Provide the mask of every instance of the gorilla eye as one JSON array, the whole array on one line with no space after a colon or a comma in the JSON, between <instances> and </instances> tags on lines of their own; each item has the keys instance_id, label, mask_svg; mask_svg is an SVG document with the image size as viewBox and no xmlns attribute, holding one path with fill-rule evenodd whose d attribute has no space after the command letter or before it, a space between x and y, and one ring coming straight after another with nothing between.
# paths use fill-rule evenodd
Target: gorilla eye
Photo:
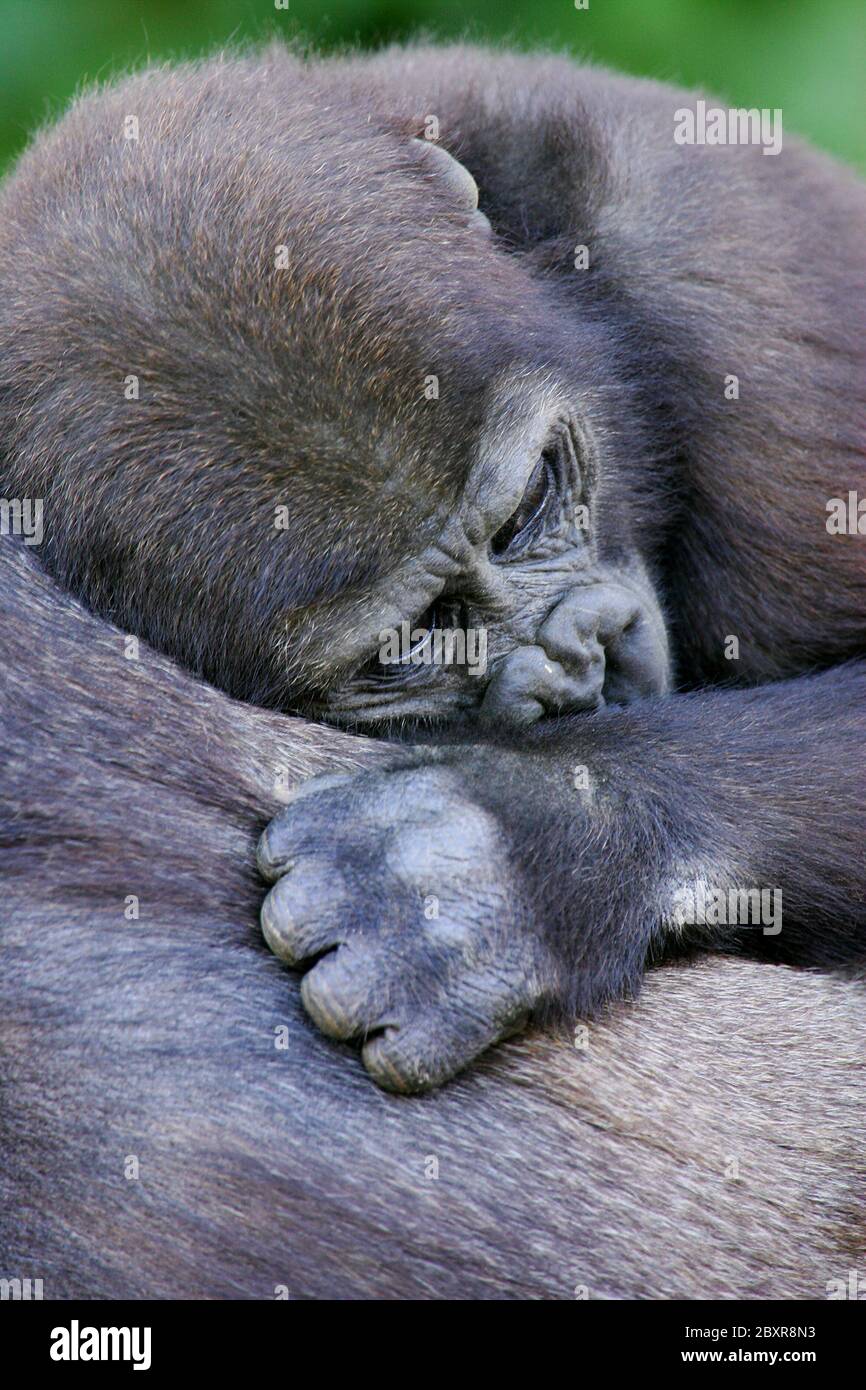
<instances>
[{"instance_id":1,"label":"gorilla eye","mask_svg":"<svg viewBox=\"0 0 866 1390\"><path fill-rule=\"evenodd\" d=\"M459 620L459 604L441 598L421 617L411 624L410 631L418 636L413 644L401 652L399 659L385 662L381 661L378 654L371 659L362 673L362 680L376 685L387 684L403 686L422 679L431 674L431 660L434 637L438 629L456 625Z\"/></svg>"},{"instance_id":2,"label":"gorilla eye","mask_svg":"<svg viewBox=\"0 0 866 1390\"><path fill-rule=\"evenodd\" d=\"M402 684L419 673L423 673L423 662L426 649L432 645L434 633L437 625L437 612L434 605L412 628L413 633L421 634L399 660L394 662L382 663L377 656L373 663L373 673L382 681L398 681Z\"/></svg>"},{"instance_id":3,"label":"gorilla eye","mask_svg":"<svg viewBox=\"0 0 866 1390\"><path fill-rule=\"evenodd\" d=\"M556 491L555 450L549 449L544 452L533 470L519 505L513 514L494 536L491 542L491 552L498 556L516 553L537 536L541 531Z\"/></svg>"}]
</instances>

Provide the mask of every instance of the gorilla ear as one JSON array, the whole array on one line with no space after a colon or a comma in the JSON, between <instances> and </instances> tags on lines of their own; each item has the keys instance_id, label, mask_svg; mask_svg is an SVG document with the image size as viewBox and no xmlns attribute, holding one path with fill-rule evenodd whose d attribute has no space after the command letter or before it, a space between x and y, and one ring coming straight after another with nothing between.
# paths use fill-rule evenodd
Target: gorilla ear
<instances>
[{"instance_id":1,"label":"gorilla ear","mask_svg":"<svg viewBox=\"0 0 866 1390\"><path fill-rule=\"evenodd\" d=\"M422 149L428 169L438 178L461 210L470 215L470 223L475 229L488 235L492 233L490 222L484 213L478 210L479 191L475 180L469 171L443 147L430 140L416 138L413 143Z\"/></svg>"}]
</instances>

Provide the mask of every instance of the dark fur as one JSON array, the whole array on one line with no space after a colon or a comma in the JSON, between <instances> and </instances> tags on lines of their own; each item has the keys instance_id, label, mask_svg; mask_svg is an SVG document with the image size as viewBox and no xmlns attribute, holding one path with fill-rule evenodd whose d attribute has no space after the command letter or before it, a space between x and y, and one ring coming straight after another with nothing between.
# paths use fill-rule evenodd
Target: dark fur
<instances>
[{"instance_id":1,"label":"dark fur","mask_svg":"<svg viewBox=\"0 0 866 1390\"><path fill-rule=\"evenodd\" d=\"M540 1042L514 1046L439 1097L400 1105L366 1088L355 1065L303 1025L280 967L257 944L252 838L276 806L273 762L303 774L392 756L386 750L232 702L151 654L128 664L110 618L243 700L303 709L330 679L316 631L348 632L354 603L435 532L464 483L492 377L511 370L561 373L602 446L600 553L611 563L634 548L662 588L681 686L731 680L723 637L740 636L739 691L709 692L561 722L519 740L446 755L463 794L504 828L522 900L544 925L544 1005L572 1015L634 985L660 934L670 883L689 871L784 887L786 927L773 958L823 964L862 958L866 570L860 540L827 536L825 501L866 485L863 463L863 188L833 164L792 143L776 161L755 150L677 151L669 134L681 94L548 61L458 52L393 54L304 68L285 55L143 77L80 106L24 160L0 202L0 404L3 495L45 496L50 521L40 562L102 616L85 616L11 542L4 542L2 715L8 756L2 787L4 969L4 1273L54 1276L57 1293L269 1294L282 1282L294 1293L568 1296L575 1283L602 1295L819 1295L863 1250L849 1217L864 1175L844 1130L860 1102L834 1075L833 1055L857 1056L858 986L729 963L660 974L631 1019L595 1029L588 1059ZM429 112L480 185L498 242L481 243L420 171L409 144ZM704 1064L753 1011L764 1047L785 1036L779 1079L759 1046L730 1050L708 1085ZM425 370L453 373L460 408L418 413L418 384ZM586 762L604 790L600 817L562 794L570 766ZM292 530L278 547L266 524L291 457ZM114 133L129 110L161 132L135 159ZM288 281L268 278L263 255L292 232L298 265ZM815 1185L817 1215L785 1192L779 1171ZM724 1166L743 1149L756 1185L724 1184ZM118 388L125 371L142 373L142 410L131 409ZM570 269L576 241L594 248L591 280ZM811 1137L805 1096L814 1097L829 1151ZM742 380L737 409L721 396L727 371ZM123 921L127 894L141 894L141 922ZM139 1155L142 1179L124 1182L123 1155ZM291 1051L274 1051L273 1027L289 1024ZM820 1009L818 1044L796 1009ZM423 1179L426 1154L440 1158L439 1185ZM688 1128L690 1153L676 1137L669 1106Z\"/></svg>"}]
</instances>

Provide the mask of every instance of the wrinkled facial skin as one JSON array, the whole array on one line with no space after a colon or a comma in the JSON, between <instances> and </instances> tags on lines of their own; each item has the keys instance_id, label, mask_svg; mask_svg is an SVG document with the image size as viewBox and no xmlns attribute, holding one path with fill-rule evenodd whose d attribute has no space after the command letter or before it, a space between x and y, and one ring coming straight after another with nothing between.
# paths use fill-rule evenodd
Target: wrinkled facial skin
<instances>
[{"instance_id":1,"label":"wrinkled facial skin","mask_svg":"<svg viewBox=\"0 0 866 1390\"><path fill-rule=\"evenodd\" d=\"M486 431L466 488L437 537L424 553L371 589L361 606L330 614L329 631L345 632L338 656L353 652L352 668L305 708L315 717L358 730L383 731L390 725L465 726L526 727L543 718L597 708L667 691L671 680L667 631L650 578L637 551L618 551L615 564L605 558L599 545L598 466L594 442L564 401L542 399L532 415L517 391L510 399L503 428Z\"/></svg>"}]
</instances>

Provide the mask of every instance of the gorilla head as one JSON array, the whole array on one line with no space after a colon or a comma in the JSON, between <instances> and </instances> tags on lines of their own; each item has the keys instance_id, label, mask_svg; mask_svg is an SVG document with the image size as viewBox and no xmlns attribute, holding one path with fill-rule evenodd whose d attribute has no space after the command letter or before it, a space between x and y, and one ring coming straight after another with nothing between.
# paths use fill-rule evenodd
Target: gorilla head
<instances>
[{"instance_id":1,"label":"gorilla head","mask_svg":"<svg viewBox=\"0 0 866 1390\"><path fill-rule=\"evenodd\" d=\"M631 455L649 452L640 404L609 324L567 313L529 261L491 233L471 177L443 148L418 139L418 130L361 116L350 100L277 50L268 59L150 73L82 101L26 155L3 195L1 320L6 491L46 498L46 566L98 611L238 697L361 728L481 717L516 724L667 687L666 632L648 575L658 537L648 515L639 536L640 487L621 486ZM408 632L396 660L382 660L385 637ZM477 638L474 663L461 659L466 635Z\"/></svg>"}]
</instances>

